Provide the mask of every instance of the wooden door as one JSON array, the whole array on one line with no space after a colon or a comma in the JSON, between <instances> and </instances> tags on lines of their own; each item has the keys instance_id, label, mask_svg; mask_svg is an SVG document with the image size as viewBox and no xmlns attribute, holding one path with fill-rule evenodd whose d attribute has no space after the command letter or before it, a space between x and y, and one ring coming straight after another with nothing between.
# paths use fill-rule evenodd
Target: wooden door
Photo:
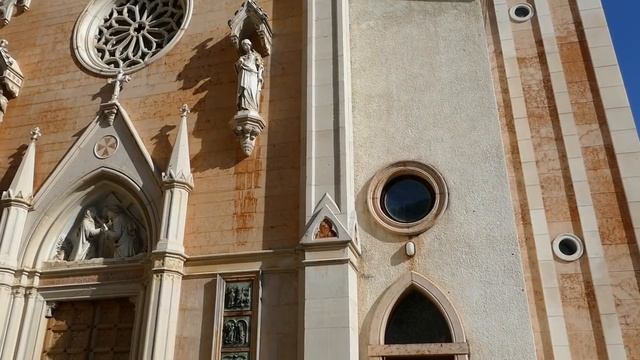
<instances>
[{"instance_id":1,"label":"wooden door","mask_svg":"<svg viewBox=\"0 0 640 360\"><path fill-rule=\"evenodd\" d=\"M49 360L83 360L87 359L104 360L129 359L131 345L132 331L135 313L133 304L127 299L110 299L108 300L63 302L59 303L48 322L42 358Z\"/></svg>"}]
</instances>

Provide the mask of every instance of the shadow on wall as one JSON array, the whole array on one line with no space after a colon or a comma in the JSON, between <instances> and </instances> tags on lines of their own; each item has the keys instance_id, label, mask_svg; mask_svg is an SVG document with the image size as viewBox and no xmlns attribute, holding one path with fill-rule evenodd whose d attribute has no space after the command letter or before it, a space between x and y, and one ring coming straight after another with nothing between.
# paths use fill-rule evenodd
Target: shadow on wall
<instances>
[{"instance_id":1,"label":"shadow on wall","mask_svg":"<svg viewBox=\"0 0 640 360\"><path fill-rule=\"evenodd\" d=\"M274 35L271 55L265 59L268 93L268 98L263 97L261 108L264 115L268 114L268 122L266 132L258 140L259 147L266 151L264 222L262 233L264 249L278 249L295 247L300 239L299 227L300 191L300 182L301 176L300 159L302 147L300 139L301 129L302 80L303 36L303 23L299 22L299 27L291 26L291 18L302 19L302 7L299 1L278 0L273 2L271 17L271 24ZM281 31L280 24L284 25Z\"/></svg>"},{"instance_id":2,"label":"shadow on wall","mask_svg":"<svg viewBox=\"0 0 640 360\"><path fill-rule=\"evenodd\" d=\"M169 132L170 132L177 127L174 125L165 125L159 129L156 135L151 138L153 142L154 147L151 155L152 159L169 159L173 146L169 140Z\"/></svg>"},{"instance_id":3,"label":"shadow on wall","mask_svg":"<svg viewBox=\"0 0 640 360\"><path fill-rule=\"evenodd\" d=\"M19 146L13 154L8 157L9 161L9 167L6 169L5 173L0 181L0 192L8 189L23 158L25 152L27 148L27 144L22 144L24 145Z\"/></svg>"},{"instance_id":4,"label":"shadow on wall","mask_svg":"<svg viewBox=\"0 0 640 360\"><path fill-rule=\"evenodd\" d=\"M229 126L229 122L235 113L236 76L234 66L236 59L236 52L228 38L224 37L217 42L210 46L211 38L204 41L194 48L195 54L185 65L183 69L177 76L177 80L182 82L181 90L193 90L193 94L197 95L204 94L192 107L192 112L198 114L192 134L195 137L202 140L200 150L191 160L193 171L197 173L216 168L230 169L241 161L236 152L237 142Z\"/></svg>"}]
</instances>

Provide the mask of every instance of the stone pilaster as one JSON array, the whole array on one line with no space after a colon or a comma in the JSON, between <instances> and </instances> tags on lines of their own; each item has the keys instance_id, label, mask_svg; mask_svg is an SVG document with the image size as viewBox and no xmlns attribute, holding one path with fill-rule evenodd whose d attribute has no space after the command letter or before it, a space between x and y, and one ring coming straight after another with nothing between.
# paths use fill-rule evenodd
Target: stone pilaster
<instances>
[{"instance_id":1,"label":"stone pilaster","mask_svg":"<svg viewBox=\"0 0 640 360\"><path fill-rule=\"evenodd\" d=\"M175 343L178 318L183 266L186 257L162 252L154 252L153 259L152 278L148 288L147 307L148 311L145 325L146 333L141 357L145 359L168 360L174 358Z\"/></svg>"},{"instance_id":2,"label":"stone pilaster","mask_svg":"<svg viewBox=\"0 0 640 360\"><path fill-rule=\"evenodd\" d=\"M187 126L187 117L190 111L185 104L181 110L181 120L172 154L166 171L163 175L164 193L164 202L162 218L160 239L152 256L153 264L152 270L153 274L148 288L146 330L142 358L157 359L173 359L178 318L183 266L186 257L183 244L187 211L188 197L193 187L193 178L190 166Z\"/></svg>"}]
</instances>

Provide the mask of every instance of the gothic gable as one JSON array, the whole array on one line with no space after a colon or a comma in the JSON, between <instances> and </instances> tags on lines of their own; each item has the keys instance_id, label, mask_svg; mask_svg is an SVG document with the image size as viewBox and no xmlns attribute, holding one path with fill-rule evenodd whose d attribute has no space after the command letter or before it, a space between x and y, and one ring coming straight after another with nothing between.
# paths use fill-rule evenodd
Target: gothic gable
<instances>
[{"instance_id":1,"label":"gothic gable","mask_svg":"<svg viewBox=\"0 0 640 360\"><path fill-rule=\"evenodd\" d=\"M21 255L25 266L35 266L42 260L77 260L83 258L78 252L78 234L84 231L88 234L93 230L100 233L100 227L106 227L107 221L116 221L124 234L128 228L131 232L131 248L125 254L132 256L152 246L149 239L156 239L162 201L162 189L159 174L124 108L116 100L101 106L100 113L88 126L35 196L33 203L33 212L29 214L23 244L28 244ZM118 257L114 249L101 249L99 254L92 249L92 255L87 254L86 260L92 257ZM92 213L92 228L81 220L88 212Z\"/></svg>"}]
</instances>

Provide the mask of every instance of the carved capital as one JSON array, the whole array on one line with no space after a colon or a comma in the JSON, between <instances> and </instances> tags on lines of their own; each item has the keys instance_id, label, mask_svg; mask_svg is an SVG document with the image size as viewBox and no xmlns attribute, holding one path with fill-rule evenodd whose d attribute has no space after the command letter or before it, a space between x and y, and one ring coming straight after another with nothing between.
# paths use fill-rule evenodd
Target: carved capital
<instances>
[{"instance_id":1,"label":"carved capital","mask_svg":"<svg viewBox=\"0 0 640 360\"><path fill-rule=\"evenodd\" d=\"M255 148L255 143L257 138L267 126L265 122L258 113L247 111L239 111L233 119L231 123L234 133L238 138L241 144L241 147L246 156L250 156Z\"/></svg>"},{"instance_id":2,"label":"carved capital","mask_svg":"<svg viewBox=\"0 0 640 360\"><path fill-rule=\"evenodd\" d=\"M173 256L164 256L160 257L153 258L153 272L171 272L181 274L183 273L185 259L183 257Z\"/></svg>"},{"instance_id":3,"label":"carved capital","mask_svg":"<svg viewBox=\"0 0 640 360\"><path fill-rule=\"evenodd\" d=\"M108 126L112 126L115 120L115 118L118 112L118 105L114 102L109 102L101 105L100 109L101 113L101 122L103 122L103 124Z\"/></svg>"}]
</instances>

